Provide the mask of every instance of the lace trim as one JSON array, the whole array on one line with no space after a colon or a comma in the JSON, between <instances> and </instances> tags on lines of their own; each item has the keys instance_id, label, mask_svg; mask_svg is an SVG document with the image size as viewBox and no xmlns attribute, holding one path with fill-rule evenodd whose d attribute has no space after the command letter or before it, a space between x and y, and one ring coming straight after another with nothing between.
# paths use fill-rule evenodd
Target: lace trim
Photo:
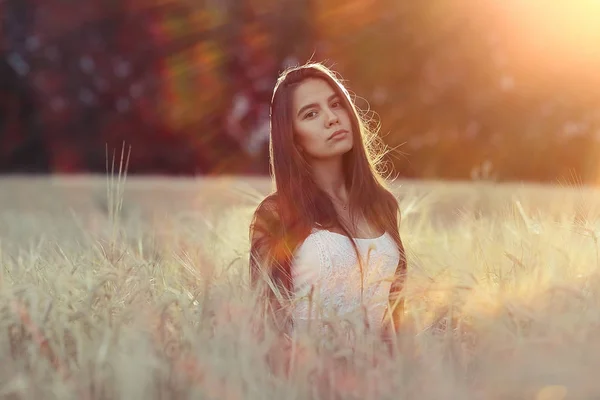
<instances>
[{"instance_id":1,"label":"lace trim","mask_svg":"<svg viewBox=\"0 0 600 400\"><path fill-rule=\"evenodd\" d=\"M364 284L364 290L361 298L361 274L356 255L351 243L345 236L322 230L314 230L307 240L307 246L302 251L317 251L320 271L312 285L314 286L313 298L320 304L321 311L326 312L325 319L330 313L340 316L346 316L355 321L359 319L364 321L364 315L370 327L376 328L380 325L387 302L391 280L386 278L393 276L399 260L399 253L392 238L386 234L379 238L355 240L361 256L365 270L362 277ZM297 304L297 310L296 318L299 322L308 317L308 300L300 298ZM311 315L313 319L320 319L313 312Z\"/></svg>"},{"instance_id":2,"label":"lace trim","mask_svg":"<svg viewBox=\"0 0 600 400\"><path fill-rule=\"evenodd\" d=\"M312 236L318 249L320 265L321 271L324 271L331 263L331 258L329 252L328 252L319 232L315 232Z\"/></svg>"}]
</instances>

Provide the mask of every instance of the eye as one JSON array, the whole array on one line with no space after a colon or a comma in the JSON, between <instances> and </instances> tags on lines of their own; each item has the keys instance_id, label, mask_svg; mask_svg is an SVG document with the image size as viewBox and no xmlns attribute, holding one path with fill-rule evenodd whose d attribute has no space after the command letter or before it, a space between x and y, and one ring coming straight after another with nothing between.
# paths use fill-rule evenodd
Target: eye
<instances>
[{"instance_id":1,"label":"eye","mask_svg":"<svg viewBox=\"0 0 600 400\"><path fill-rule=\"evenodd\" d=\"M316 115L316 112L315 111L311 111L304 115L305 120L307 118L311 118Z\"/></svg>"},{"instance_id":2,"label":"eye","mask_svg":"<svg viewBox=\"0 0 600 400\"><path fill-rule=\"evenodd\" d=\"M335 101L332 103L332 107L336 108L341 107L341 102L339 101Z\"/></svg>"}]
</instances>

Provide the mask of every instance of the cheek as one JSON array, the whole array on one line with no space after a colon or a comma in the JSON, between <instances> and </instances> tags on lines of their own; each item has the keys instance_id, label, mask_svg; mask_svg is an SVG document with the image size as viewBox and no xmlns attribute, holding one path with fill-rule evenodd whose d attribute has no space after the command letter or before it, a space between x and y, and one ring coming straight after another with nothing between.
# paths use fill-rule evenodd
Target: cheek
<instances>
[{"instance_id":1,"label":"cheek","mask_svg":"<svg viewBox=\"0 0 600 400\"><path fill-rule=\"evenodd\" d=\"M349 112L345 109L340 112L340 118L344 120L349 124L351 123L351 120Z\"/></svg>"},{"instance_id":2,"label":"cheek","mask_svg":"<svg viewBox=\"0 0 600 400\"><path fill-rule=\"evenodd\" d=\"M313 148L319 145L319 133L312 124L308 123L303 123L301 124L297 124L295 128L295 137L297 142L308 149Z\"/></svg>"}]
</instances>

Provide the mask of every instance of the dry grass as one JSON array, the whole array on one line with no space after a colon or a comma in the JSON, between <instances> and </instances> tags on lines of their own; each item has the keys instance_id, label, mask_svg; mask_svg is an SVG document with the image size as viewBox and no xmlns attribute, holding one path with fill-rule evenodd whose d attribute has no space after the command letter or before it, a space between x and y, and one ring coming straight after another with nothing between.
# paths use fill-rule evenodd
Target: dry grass
<instances>
[{"instance_id":1,"label":"dry grass","mask_svg":"<svg viewBox=\"0 0 600 400\"><path fill-rule=\"evenodd\" d=\"M587 399L600 397L600 381L594 376L600 367L600 278L598 247L598 193L590 189L468 183L407 182L396 188L403 212L402 234L409 254L408 310L412 323L411 334L399 343L401 356L388 360L377 342L365 337L351 353L337 337L318 344L310 338L300 338L304 351L295 353L296 361L289 377L273 373L265 357L274 339L269 335L261 342L249 331L254 310L252 294L247 291L247 227L253 207L270 186L265 180L221 179L205 180L129 179L126 184L93 177L68 178L0 179L0 398L157 399L375 398L382 399ZM376 368L370 356L379 355Z\"/></svg>"}]
</instances>

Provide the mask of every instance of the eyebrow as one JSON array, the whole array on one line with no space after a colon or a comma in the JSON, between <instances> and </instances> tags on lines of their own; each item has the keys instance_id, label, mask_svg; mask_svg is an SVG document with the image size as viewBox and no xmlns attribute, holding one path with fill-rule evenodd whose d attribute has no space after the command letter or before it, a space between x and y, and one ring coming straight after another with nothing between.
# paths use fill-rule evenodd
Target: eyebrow
<instances>
[{"instance_id":1,"label":"eyebrow","mask_svg":"<svg viewBox=\"0 0 600 400\"><path fill-rule=\"evenodd\" d=\"M319 105L316 103L312 103L302 107L298 112L297 115L298 116L304 111L307 109L314 107L316 107ZM334 95L329 96L327 100L329 102L336 98L339 98L339 95L336 93L332 94Z\"/></svg>"}]
</instances>

